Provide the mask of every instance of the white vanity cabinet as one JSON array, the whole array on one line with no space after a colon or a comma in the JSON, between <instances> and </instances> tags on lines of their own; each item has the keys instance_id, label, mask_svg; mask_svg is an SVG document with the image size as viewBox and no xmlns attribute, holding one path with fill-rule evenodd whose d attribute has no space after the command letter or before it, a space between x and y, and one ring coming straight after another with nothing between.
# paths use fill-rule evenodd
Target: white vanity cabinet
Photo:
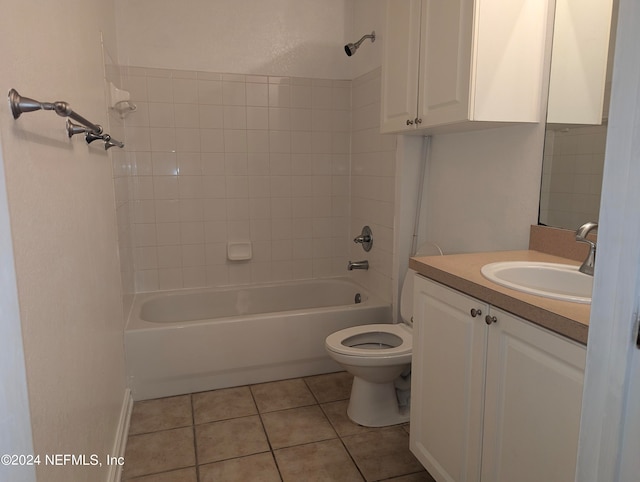
<instances>
[{"instance_id":1,"label":"white vanity cabinet","mask_svg":"<svg viewBox=\"0 0 640 482\"><path fill-rule=\"evenodd\" d=\"M381 133L427 133L495 126L491 124L482 126L482 122L539 122L548 11L548 3L536 0L387 0L383 39Z\"/></svg>"},{"instance_id":2,"label":"white vanity cabinet","mask_svg":"<svg viewBox=\"0 0 640 482\"><path fill-rule=\"evenodd\" d=\"M420 276L416 275L414 299L414 330L410 448L437 481L525 482L529 481L562 482L574 479L577 450L585 357L585 347L480 301Z\"/></svg>"}]
</instances>

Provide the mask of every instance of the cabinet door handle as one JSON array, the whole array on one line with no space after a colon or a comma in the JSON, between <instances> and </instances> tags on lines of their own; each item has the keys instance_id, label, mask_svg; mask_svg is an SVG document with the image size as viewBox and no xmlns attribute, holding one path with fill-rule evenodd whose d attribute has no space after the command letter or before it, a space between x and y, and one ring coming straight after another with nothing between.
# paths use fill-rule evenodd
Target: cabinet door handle
<instances>
[{"instance_id":1,"label":"cabinet door handle","mask_svg":"<svg viewBox=\"0 0 640 482\"><path fill-rule=\"evenodd\" d=\"M415 120L415 124L418 125L422 123L422 119L420 118L416 118Z\"/></svg>"},{"instance_id":2,"label":"cabinet door handle","mask_svg":"<svg viewBox=\"0 0 640 482\"><path fill-rule=\"evenodd\" d=\"M490 324L495 323L498 321L496 317L496 316L485 315L485 321L487 325L492 325Z\"/></svg>"},{"instance_id":3,"label":"cabinet door handle","mask_svg":"<svg viewBox=\"0 0 640 482\"><path fill-rule=\"evenodd\" d=\"M470 313L473 318L477 317L482 315L482 311L480 309L476 309L474 308L470 310Z\"/></svg>"},{"instance_id":4,"label":"cabinet door handle","mask_svg":"<svg viewBox=\"0 0 640 482\"><path fill-rule=\"evenodd\" d=\"M406 124L407 126L415 124L414 123L414 121L410 119L409 118L406 122Z\"/></svg>"}]
</instances>

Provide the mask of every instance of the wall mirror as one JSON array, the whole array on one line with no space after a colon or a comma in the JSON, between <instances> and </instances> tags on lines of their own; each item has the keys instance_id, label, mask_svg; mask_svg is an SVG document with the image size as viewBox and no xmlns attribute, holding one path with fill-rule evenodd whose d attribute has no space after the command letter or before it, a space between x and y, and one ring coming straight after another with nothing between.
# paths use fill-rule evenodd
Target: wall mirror
<instances>
[{"instance_id":1,"label":"wall mirror","mask_svg":"<svg viewBox=\"0 0 640 482\"><path fill-rule=\"evenodd\" d=\"M608 111L618 6L618 0L556 0L552 58L539 213L539 224L574 230L587 221L598 221L607 125Z\"/></svg>"}]
</instances>

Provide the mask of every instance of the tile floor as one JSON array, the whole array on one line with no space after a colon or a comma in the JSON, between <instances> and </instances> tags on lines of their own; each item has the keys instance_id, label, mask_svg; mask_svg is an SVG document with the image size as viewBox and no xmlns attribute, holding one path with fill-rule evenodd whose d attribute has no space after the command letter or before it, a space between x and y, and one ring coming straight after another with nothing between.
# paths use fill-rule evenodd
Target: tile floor
<instances>
[{"instance_id":1,"label":"tile floor","mask_svg":"<svg viewBox=\"0 0 640 482\"><path fill-rule=\"evenodd\" d=\"M261 482L365 481L428 482L434 481L409 451L408 424L374 429L360 426L347 419L346 412L352 377L344 372L210 391L134 403L122 480L141 482Z\"/></svg>"}]
</instances>

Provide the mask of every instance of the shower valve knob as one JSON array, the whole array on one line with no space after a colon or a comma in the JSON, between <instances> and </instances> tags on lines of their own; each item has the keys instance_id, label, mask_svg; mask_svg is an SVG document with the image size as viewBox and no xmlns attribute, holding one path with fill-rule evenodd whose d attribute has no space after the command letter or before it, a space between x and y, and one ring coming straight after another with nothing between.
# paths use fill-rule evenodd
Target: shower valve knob
<instances>
[{"instance_id":1,"label":"shower valve knob","mask_svg":"<svg viewBox=\"0 0 640 482\"><path fill-rule=\"evenodd\" d=\"M364 226L360 235L354 238L354 243L358 244L362 244L363 249L367 252L371 250L373 242L372 232L369 226Z\"/></svg>"}]
</instances>

